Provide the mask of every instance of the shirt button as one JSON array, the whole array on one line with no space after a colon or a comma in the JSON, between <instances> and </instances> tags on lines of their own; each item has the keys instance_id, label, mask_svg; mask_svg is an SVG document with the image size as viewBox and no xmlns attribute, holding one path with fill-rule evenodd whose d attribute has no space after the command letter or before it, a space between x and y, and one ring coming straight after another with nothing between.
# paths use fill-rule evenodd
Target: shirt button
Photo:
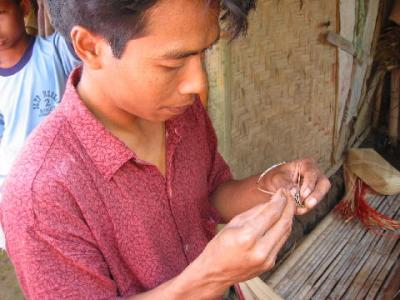
<instances>
[{"instance_id":1,"label":"shirt button","mask_svg":"<svg viewBox=\"0 0 400 300\"><path fill-rule=\"evenodd\" d=\"M185 252L187 253L188 252L190 247L189 244L185 244L184 247Z\"/></svg>"}]
</instances>

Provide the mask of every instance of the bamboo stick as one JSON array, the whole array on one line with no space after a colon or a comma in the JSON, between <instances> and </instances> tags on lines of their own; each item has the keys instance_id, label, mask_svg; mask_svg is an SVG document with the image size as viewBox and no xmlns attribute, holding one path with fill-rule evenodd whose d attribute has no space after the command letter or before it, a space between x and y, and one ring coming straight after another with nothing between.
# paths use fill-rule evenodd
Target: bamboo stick
<instances>
[{"instance_id":1,"label":"bamboo stick","mask_svg":"<svg viewBox=\"0 0 400 300\"><path fill-rule=\"evenodd\" d=\"M387 279L389 273L395 266L399 261L400 247L400 243L399 239L394 239L389 237L385 237L391 242L396 242L394 250L390 251L388 249L384 249L390 254L377 278L374 281L372 285L369 290L368 294L364 299L380 299L377 294L386 290L387 285L382 288L382 284L386 279L388 282L388 284L391 284L390 275ZM400 216L400 212L398 202L400 199L399 195L395 198L391 197L386 198L391 200L391 211L395 210L397 211L394 217L397 220ZM400 282L398 279L398 274L395 270L395 277L397 277L397 282ZM394 297L393 299L399 299ZM383 297L382 297L384 299L388 299ZM399 288L399 286L396 287Z\"/></svg>"},{"instance_id":2,"label":"bamboo stick","mask_svg":"<svg viewBox=\"0 0 400 300\"><path fill-rule=\"evenodd\" d=\"M301 258L304 257L304 253L309 253L308 249L317 242L320 238L320 234L325 231L334 220L334 216L332 213L323 219L323 220L313 231L300 245L296 250L284 263L279 269L274 272L274 273L267 281L268 284L273 287L279 284L280 281L286 278L288 271L292 270Z\"/></svg>"},{"instance_id":3,"label":"bamboo stick","mask_svg":"<svg viewBox=\"0 0 400 300\"><path fill-rule=\"evenodd\" d=\"M318 288L315 284L319 278L329 275L328 269L332 267L345 250L347 244L356 238L355 229L361 232L364 228L358 228L358 222L345 222L340 219L336 219L323 233L313 232L312 233L319 243L314 243L315 246L307 249L307 252L294 252L303 256L297 263L295 268L296 272L293 276L292 271L285 276L285 280L281 281L276 289L279 293L287 298L291 298L299 292L302 296L312 289L314 291ZM336 214L332 212L332 217ZM338 235L340 235L340 239L338 241ZM374 200L378 200L381 198L376 198Z\"/></svg>"},{"instance_id":4,"label":"bamboo stick","mask_svg":"<svg viewBox=\"0 0 400 300\"><path fill-rule=\"evenodd\" d=\"M363 266L359 270L353 280L348 282L348 289L346 289L346 285L340 283L336 286L335 291L331 294L333 298L340 298L344 296L349 299L364 299L370 288L374 285L380 287L383 282L378 282L377 277L381 272L385 277L387 273L386 273L383 267L396 243L398 240L385 237L381 238L377 237L379 240L375 247L369 246L365 256L367 260Z\"/></svg>"},{"instance_id":5,"label":"bamboo stick","mask_svg":"<svg viewBox=\"0 0 400 300\"><path fill-rule=\"evenodd\" d=\"M321 278L319 280L321 288L319 288L315 294L310 294L302 299L309 299L312 297L316 299L329 299L327 298L337 299L334 294L336 289L338 288L346 290L353 281L354 277L363 265L364 265L370 254L370 248L373 248L377 243L381 237L370 233L358 222L355 229L359 232L358 233L353 230L354 237L351 243L346 243L346 249L340 257L335 259L335 263L331 266L329 271L324 274L326 279ZM379 203L380 207L384 206L385 202L382 197L376 197L374 200Z\"/></svg>"},{"instance_id":6,"label":"bamboo stick","mask_svg":"<svg viewBox=\"0 0 400 300\"><path fill-rule=\"evenodd\" d=\"M314 243L323 239L321 245L308 247L301 253L295 252L299 258L295 263L295 273L291 270L285 274L281 274L282 278L274 290L286 299L305 299L329 297L333 299L340 298L349 299L349 295L358 297L367 293L375 295L378 290L382 288L382 283L394 264L393 260L387 259L396 240L371 234L358 222L346 223L333 222L326 229L335 228L330 239L326 240L323 236L326 236L327 230L322 231L319 239L313 239ZM386 198L379 196L375 196L368 201L380 211L392 215L399 210L398 203L394 197ZM373 286L374 291L370 290L372 280ZM344 243L344 249L339 245ZM346 235L350 235L350 239L345 237ZM305 261L304 256L309 256ZM359 294L361 284L362 290ZM332 248L332 244L337 246ZM307 265L312 265L310 269ZM385 267L381 268L383 263ZM339 227L344 224L343 228Z\"/></svg>"},{"instance_id":7,"label":"bamboo stick","mask_svg":"<svg viewBox=\"0 0 400 300\"><path fill-rule=\"evenodd\" d=\"M247 285L245 282L241 282L243 283L239 283L240 288L245 300L259 300Z\"/></svg>"},{"instance_id":8,"label":"bamboo stick","mask_svg":"<svg viewBox=\"0 0 400 300\"><path fill-rule=\"evenodd\" d=\"M347 223L340 221L338 225L337 220L330 224L338 226L329 226L327 229L320 233L312 231L312 235L317 239L307 251L295 251L301 257L296 263L294 268L290 272L286 274L285 278L279 284L279 288L275 288L279 293L287 298L291 295L297 293L300 289L302 293L311 288L314 275L319 272L323 273L335 257L336 256L331 253L344 248L337 244L334 237L337 232L344 232L341 239L347 241L350 237L350 232L349 227L353 227L355 223ZM330 216L335 219L333 211Z\"/></svg>"},{"instance_id":9,"label":"bamboo stick","mask_svg":"<svg viewBox=\"0 0 400 300\"><path fill-rule=\"evenodd\" d=\"M256 299L265 300L283 300L279 295L275 293L273 289L266 284L258 277L257 277L245 282L247 283L246 284L251 291L256 295Z\"/></svg>"},{"instance_id":10,"label":"bamboo stick","mask_svg":"<svg viewBox=\"0 0 400 300\"><path fill-rule=\"evenodd\" d=\"M385 287L382 292L381 299L386 300L395 299L396 293L400 292L399 291L400 283L400 276L397 275L400 274L400 261L397 261L396 265L393 268L390 275L388 284Z\"/></svg>"}]
</instances>

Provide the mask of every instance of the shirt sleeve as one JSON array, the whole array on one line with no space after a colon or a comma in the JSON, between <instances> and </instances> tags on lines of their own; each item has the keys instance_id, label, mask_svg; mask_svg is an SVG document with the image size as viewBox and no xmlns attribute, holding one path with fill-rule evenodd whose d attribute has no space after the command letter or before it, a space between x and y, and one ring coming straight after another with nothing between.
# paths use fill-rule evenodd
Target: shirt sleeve
<instances>
[{"instance_id":1,"label":"shirt sleeve","mask_svg":"<svg viewBox=\"0 0 400 300\"><path fill-rule=\"evenodd\" d=\"M74 68L80 64L81 64L81 62L79 58L76 54L74 49L70 41L66 40L60 33L56 32L51 37L53 41L56 51L61 61L64 71L65 78L66 77L68 77L70 73Z\"/></svg>"},{"instance_id":2,"label":"shirt sleeve","mask_svg":"<svg viewBox=\"0 0 400 300\"><path fill-rule=\"evenodd\" d=\"M61 185L49 182L45 190L26 192L21 195L14 186L13 190L7 189L4 194L0 217L6 236L8 254L14 266L22 289L27 299L35 300L60 299L125 299L118 297L117 287L111 276L107 263L96 245L97 244L82 216L81 212L69 193Z\"/></svg>"}]
</instances>

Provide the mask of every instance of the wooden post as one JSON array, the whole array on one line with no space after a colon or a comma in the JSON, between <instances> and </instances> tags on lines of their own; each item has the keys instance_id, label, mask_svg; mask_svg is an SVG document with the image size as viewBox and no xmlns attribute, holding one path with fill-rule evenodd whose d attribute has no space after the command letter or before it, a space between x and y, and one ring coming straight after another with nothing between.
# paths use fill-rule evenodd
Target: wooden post
<instances>
[{"instance_id":1,"label":"wooden post","mask_svg":"<svg viewBox=\"0 0 400 300\"><path fill-rule=\"evenodd\" d=\"M400 91L400 69L397 68L391 71L391 97L390 101L389 124L389 139L392 146L396 147L398 142L399 114Z\"/></svg>"}]
</instances>

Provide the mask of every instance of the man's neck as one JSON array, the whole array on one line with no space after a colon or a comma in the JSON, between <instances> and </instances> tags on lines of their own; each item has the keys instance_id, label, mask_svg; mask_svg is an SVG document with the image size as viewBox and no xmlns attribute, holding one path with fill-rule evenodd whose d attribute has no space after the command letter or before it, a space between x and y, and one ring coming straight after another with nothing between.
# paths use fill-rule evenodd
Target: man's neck
<instances>
[{"instance_id":1,"label":"man's neck","mask_svg":"<svg viewBox=\"0 0 400 300\"><path fill-rule=\"evenodd\" d=\"M143 131L145 126L144 122L135 116L119 108L110 100L110 96L104 94L101 86L94 77L93 78L91 73L86 71L83 66L81 77L76 89L80 97L87 107L105 127L112 132L116 131L121 132Z\"/></svg>"},{"instance_id":2,"label":"man's neck","mask_svg":"<svg viewBox=\"0 0 400 300\"><path fill-rule=\"evenodd\" d=\"M25 53L29 45L30 39L31 38L28 34L24 33L12 46L6 49L2 50L0 50L0 67L3 68L10 68L16 65L21 59Z\"/></svg>"},{"instance_id":3,"label":"man's neck","mask_svg":"<svg viewBox=\"0 0 400 300\"><path fill-rule=\"evenodd\" d=\"M107 97L107 95L102 94L101 89L91 77L83 70L81 79L77 87L78 94L87 107L104 126L115 136L129 147L136 154L138 158L156 166L163 175L165 175L166 169L166 141L165 122L153 122L136 117L116 107Z\"/></svg>"}]
</instances>

